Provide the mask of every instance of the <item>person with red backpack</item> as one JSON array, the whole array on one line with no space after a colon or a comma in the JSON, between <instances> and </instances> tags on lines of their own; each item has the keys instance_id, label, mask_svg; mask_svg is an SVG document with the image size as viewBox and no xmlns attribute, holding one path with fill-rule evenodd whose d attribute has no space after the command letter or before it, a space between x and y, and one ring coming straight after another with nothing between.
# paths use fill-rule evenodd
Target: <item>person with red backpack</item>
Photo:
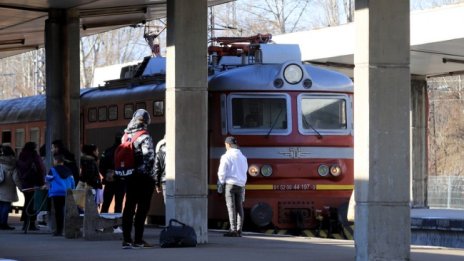
<instances>
[{"instance_id":1,"label":"person with red backpack","mask_svg":"<svg viewBox=\"0 0 464 261\"><path fill-rule=\"evenodd\" d=\"M126 199L123 212L123 220L122 224L123 232L123 241L122 246L125 249L140 248L150 248L154 246L146 242L143 238L145 220L149 211L151 200L155 187L155 178L154 169L155 156L153 142L151 137L148 132L147 127L150 122L150 115L145 109L138 109L134 114L126 129L124 130L125 134L122 138L121 143L115 151L115 175L124 176L126 183ZM132 240L132 227L134 224L134 240Z\"/></svg>"}]
</instances>

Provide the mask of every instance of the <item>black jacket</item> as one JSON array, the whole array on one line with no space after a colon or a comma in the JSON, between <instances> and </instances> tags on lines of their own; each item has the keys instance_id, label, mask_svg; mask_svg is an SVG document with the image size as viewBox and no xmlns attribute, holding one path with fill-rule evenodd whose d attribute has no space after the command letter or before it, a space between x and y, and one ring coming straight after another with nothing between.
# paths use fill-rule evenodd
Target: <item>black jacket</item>
<instances>
[{"instance_id":1,"label":"black jacket","mask_svg":"<svg viewBox=\"0 0 464 261\"><path fill-rule=\"evenodd\" d=\"M85 154L81 156L81 169L80 182L84 182L88 185L95 189L100 189L102 188L102 184L101 179L96 161L96 160L93 156L87 155L86 156Z\"/></svg>"},{"instance_id":2,"label":"black jacket","mask_svg":"<svg viewBox=\"0 0 464 261\"><path fill-rule=\"evenodd\" d=\"M165 175L165 168L166 146L164 143L163 145L161 145L155 159L155 182L156 186L161 186L161 184L165 183L166 180Z\"/></svg>"}]
</instances>

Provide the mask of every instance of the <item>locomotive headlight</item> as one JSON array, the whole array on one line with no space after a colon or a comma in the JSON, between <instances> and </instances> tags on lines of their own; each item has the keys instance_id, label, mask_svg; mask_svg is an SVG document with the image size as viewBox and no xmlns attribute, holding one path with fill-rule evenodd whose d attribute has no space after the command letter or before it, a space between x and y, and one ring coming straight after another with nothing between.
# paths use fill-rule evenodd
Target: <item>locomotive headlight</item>
<instances>
[{"instance_id":1,"label":"locomotive headlight","mask_svg":"<svg viewBox=\"0 0 464 261\"><path fill-rule=\"evenodd\" d=\"M260 171L260 169L258 165L252 164L254 165L250 165L248 169L248 174L253 177L255 177L259 175Z\"/></svg>"},{"instance_id":2,"label":"locomotive headlight","mask_svg":"<svg viewBox=\"0 0 464 261\"><path fill-rule=\"evenodd\" d=\"M330 170L329 171L329 167L327 165L323 164L321 164L318 168L318 174L322 177L324 177L328 175Z\"/></svg>"},{"instance_id":3,"label":"locomotive headlight","mask_svg":"<svg viewBox=\"0 0 464 261\"><path fill-rule=\"evenodd\" d=\"M335 177L336 177L340 176L341 172L342 172L340 166L336 165L334 165L330 167L330 174Z\"/></svg>"},{"instance_id":4,"label":"locomotive headlight","mask_svg":"<svg viewBox=\"0 0 464 261\"><path fill-rule=\"evenodd\" d=\"M302 80L303 76L303 71L301 67L296 64L291 64L285 67L283 74L286 81L291 84L296 84L300 82Z\"/></svg>"},{"instance_id":5,"label":"locomotive headlight","mask_svg":"<svg viewBox=\"0 0 464 261\"><path fill-rule=\"evenodd\" d=\"M268 177L272 175L273 170L271 166L269 165L263 165L261 168L261 174L266 177Z\"/></svg>"}]
</instances>

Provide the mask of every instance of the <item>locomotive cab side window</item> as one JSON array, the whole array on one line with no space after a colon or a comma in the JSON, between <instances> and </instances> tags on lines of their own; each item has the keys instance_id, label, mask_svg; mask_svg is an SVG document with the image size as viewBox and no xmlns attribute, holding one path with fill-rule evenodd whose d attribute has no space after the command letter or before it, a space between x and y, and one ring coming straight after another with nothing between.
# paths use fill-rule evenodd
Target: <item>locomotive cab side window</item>
<instances>
[{"instance_id":1,"label":"locomotive cab side window","mask_svg":"<svg viewBox=\"0 0 464 261\"><path fill-rule=\"evenodd\" d=\"M7 130L6 131L2 131L2 144L9 145L11 144L11 131Z\"/></svg>"},{"instance_id":2,"label":"locomotive cab side window","mask_svg":"<svg viewBox=\"0 0 464 261\"><path fill-rule=\"evenodd\" d=\"M125 104L124 107L124 118L127 119L131 119L133 115L134 111L134 106L131 102L130 104Z\"/></svg>"},{"instance_id":3,"label":"locomotive cab side window","mask_svg":"<svg viewBox=\"0 0 464 261\"><path fill-rule=\"evenodd\" d=\"M146 105L145 102L137 102L136 105L136 110L141 109L146 109Z\"/></svg>"},{"instance_id":4,"label":"locomotive cab side window","mask_svg":"<svg viewBox=\"0 0 464 261\"><path fill-rule=\"evenodd\" d=\"M98 120L101 121L106 121L107 119L107 110L106 106L103 106L98 108Z\"/></svg>"},{"instance_id":5,"label":"locomotive cab side window","mask_svg":"<svg viewBox=\"0 0 464 261\"><path fill-rule=\"evenodd\" d=\"M40 129L38 128L31 128L29 131L30 138L29 140L34 142L39 145L40 143L41 145L40 138Z\"/></svg>"},{"instance_id":6,"label":"locomotive cab side window","mask_svg":"<svg viewBox=\"0 0 464 261\"><path fill-rule=\"evenodd\" d=\"M312 94L301 94L298 99L298 112L299 124L298 124L300 133L305 134L314 134L316 131L328 134L346 134L349 132L348 128L350 119L347 118L347 110L349 109L347 106L349 100L347 95L334 95Z\"/></svg>"},{"instance_id":7,"label":"locomotive cab side window","mask_svg":"<svg viewBox=\"0 0 464 261\"><path fill-rule=\"evenodd\" d=\"M286 135L291 132L290 101L290 97L286 94L264 94L231 94L228 98L228 121L227 119L229 133L234 134L273 135Z\"/></svg>"},{"instance_id":8,"label":"locomotive cab side window","mask_svg":"<svg viewBox=\"0 0 464 261\"><path fill-rule=\"evenodd\" d=\"M96 122L97 120L97 109L95 108L89 108L88 111L88 122Z\"/></svg>"},{"instance_id":9,"label":"locomotive cab side window","mask_svg":"<svg viewBox=\"0 0 464 261\"><path fill-rule=\"evenodd\" d=\"M117 120L118 118L118 106L116 105L110 105L108 108L108 120Z\"/></svg>"},{"instance_id":10,"label":"locomotive cab side window","mask_svg":"<svg viewBox=\"0 0 464 261\"><path fill-rule=\"evenodd\" d=\"M153 115L156 116L163 116L164 114L164 101L160 100L153 102Z\"/></svg>"},{"instance_id":11,"label":"locomotive cab side window","mask_svg":"<svg viewBox=\"0 0 464 261\"><path fill-rule=\"evenodd\" d=\"M16 129L15 132L15 151L18 156L20 154L18 154L24 146L25 144L25 133L24 129Z\"/></svg>"}]
</instances>

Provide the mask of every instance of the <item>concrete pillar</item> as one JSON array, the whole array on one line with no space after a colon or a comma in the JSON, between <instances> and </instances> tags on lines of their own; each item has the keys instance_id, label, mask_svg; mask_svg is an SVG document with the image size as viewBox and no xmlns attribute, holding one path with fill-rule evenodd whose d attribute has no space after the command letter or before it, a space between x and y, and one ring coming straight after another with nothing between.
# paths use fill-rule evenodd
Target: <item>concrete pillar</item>
<instances>
[{"instance_id":1,"label":"concrete pillar","mask_svg":"<svg viewBox=\"0 0 464 261\"><path fill-rule=\"evenodd\" d=\"M45 23L46 77L46 141L47 151L50 151L52 141L56 139L61 139L76 156L80 155L80 103L79 99L80 93L80 67L79 20L78 13L76 10L50 9L49 16ZM51 163L51 155L47 155L47 163Z\"/></svg>"},{"instance_id":2,"label":"concrete pillar","mask_svg":"<svg viewBox=\"0 0 464 261\"><path fill-rule=\"evenodd\" d=\"M416 78L411 81L411 206L414 208L424 208L428 207L427 194L428 178L427 139L428 106L427 83L425 79Z\"/></svg>"},{"instance_id":3,"label":"concrete pillar","mask_svg":"<svg viewBox=\"0 0 464 261\"><path fill-rule=\"evenodd\" d=\"M356 261L404 261L410 259L410 210L409 206L410 192L410 113L410 81L409 58L410 31L409 18L409 1L374 0L356 0L355 5L356 40L354 77L355 81L354 125L355 135L354 150L355 192L356 208L355 231Z\"/></svg>"},{"instance_id":4,"label":"concrete pillar","mask_svg":"<svg viewBox=\"0 0 464 261\"><path fill-rule=\"evenodd\" d=\"M166 211L166 221L175 218L194 227L199 243L207 243L208 239L207 230L207 80L207 0L192 1L186 0L172 0L167 2L167 54L166 111L167 166L166 171L167 182Z\"/></svg>"}]
</instances>

